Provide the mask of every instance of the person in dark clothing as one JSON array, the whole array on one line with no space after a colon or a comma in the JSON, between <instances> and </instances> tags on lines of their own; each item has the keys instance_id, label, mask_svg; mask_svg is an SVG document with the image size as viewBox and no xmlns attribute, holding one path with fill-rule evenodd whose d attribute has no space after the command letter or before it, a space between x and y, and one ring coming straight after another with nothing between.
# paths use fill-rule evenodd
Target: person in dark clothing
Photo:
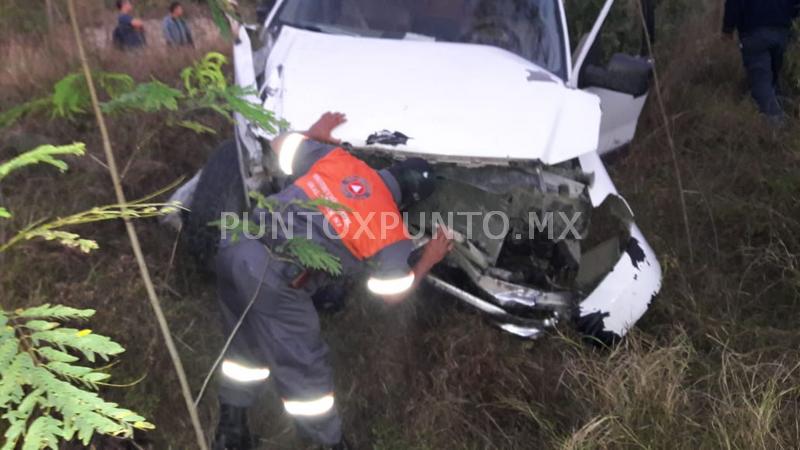
<instances>
[{"instance_id":1,"label":"person in dark clothing","mask_svg":"<svg viewBox=\"0 0 800 450\"><path fill-rule=\"evenodd\" d=\"M166 43L171 46L194 46L193 39L189 26L183 18L183 7L179 1L173 1L169 7L169 13L164 19L162 25L163 32Z\"/></svg>"},{"instance_id":2,"label":"person in dark clothing","mask_svg":"<svg viewBox=\"0 0 800 450\"><path fill-rule=\"evenodd\" d=\"M117 0L116 6L119 12L117 27L113 30L113 39L115 46L123 50L128 50L142 47L146 45L143 22L139 19L133 17L132 13L133 9L133 5L130 0Z\"/></svg>"},{"instance_id":3,"label":"person in dark clothing","mask_svg":"<svg viewBox=\"0 0 800 450\"><path fill-rule=\"evenodd\" d=\"M777 95L779 77L783 62L783 57L790 39L792 23L800 11L800 0L726 0L723 31L726 36L731 37L734 31L738 31L744 65L747 72L752 95L762 113L772 118L780 119L784 114Z\"/></svg>"}]
</instances>

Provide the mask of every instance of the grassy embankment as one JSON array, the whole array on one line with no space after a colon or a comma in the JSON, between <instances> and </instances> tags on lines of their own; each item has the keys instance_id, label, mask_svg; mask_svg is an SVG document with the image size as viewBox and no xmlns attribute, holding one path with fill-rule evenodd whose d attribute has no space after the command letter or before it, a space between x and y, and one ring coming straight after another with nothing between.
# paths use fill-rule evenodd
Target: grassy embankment
<instances>
[{"instance_id":1,"label":"grassy embankment","mask_svg":"<svg viewBox=\"0 0 800 450\"><path fill-rule=\"evenodd\" d=\"M658 254L665 270L664 290L647 315L621 346L606 352L579 344L570 332L527 343L498 332L475 314L426 289L400 308L385 308L365 295L354 295L347 312L323 320L337 371L338 397L350 437L361 448L391 449L532 448L592 449L601 448L762 449L795 448L800 438L798 347L800 336L795 323L800 314L800 131L794 106L790 126L777 132L764 125L743 89L740 63L735 44L718 40L718 10L693 16L661 36L657 50L663 95L676 145L676 156L684 181L693 241L685 240L671 152L656 102L650 99L630 154L614 165L612 175L636 213L638 223ZM53 301L99 309L94 328L121 341L129 350L114 369L119 382L147 377L134 387L110 391L116 399L147 414L159 428L145 437L156 450L194 448L175 379L147 304L122 227L115 223L80 231L101 241L102 251L87 257L47 244L33 243L6 256L0 271L0 302L4 307ZM155 223L137 225L192 382L196 389L221 343L212 283L196 274L180 258L170 265L174 237ZM158 117L137 116L112 120L112 133L120 160L128 167L124 182L131 198L194 172L218 139L162 127ZM15 176L4 190L18 223L112 201L106 169L89 157L73 163L69 174L56 176L47 168ZM76 65L68 48L45 49L32 42L2 46L16 55L0 74L3 106L36 95ZM192 55L176 58L156 50L140 56L96 53L98 66L132 73L139 79L173 80ZM68 123L30 119L2 135L4 151L23 134L44 136L48 142L86 141L94 158L101 159L98 137L90 120ZM277 397L268 392L253 421L268 448L298 448ZM214 403L211 397L200 409L210 432L213 428ZM800 61L797 49L789 58Z\"/></svg>"}]
</instances>

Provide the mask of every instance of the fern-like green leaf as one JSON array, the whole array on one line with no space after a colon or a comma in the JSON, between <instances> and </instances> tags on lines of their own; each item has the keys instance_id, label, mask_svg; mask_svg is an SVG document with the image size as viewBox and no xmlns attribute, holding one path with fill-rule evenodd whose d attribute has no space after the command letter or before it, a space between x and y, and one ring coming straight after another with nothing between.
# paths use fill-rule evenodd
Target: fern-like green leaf
<instances>
[{"instance_id":1,"label":"fern-like green leaf","mask_svg":"<svg viewBox=\"0 0 800 450\"><path fill-rule=\"evenodd\" d=\"M210 52L201 59L191 66L182 70L181 77L184 84L184 88L190 97L194 97L206 95L211 91L221 91L227 88L227 83L224 72L222 70L223 65L227 63L225 56L220 53L214 52Z\"/></svg>"},{"instance_id":2,"label":"fern-like green leaf","mask_svg":"<svg viewBox=\"0 0 800 450\"><path fill-rule=\"evenodd\" d=\"M27 239L41 238L48 241L57 241L62 245L66 247L79 249L82 253L88 253L99 248L99 246L95 240L81 238L79 234L64 231L62 230L47 230L43 229L29 232L25 237Z\"/></svg>"},{"instance_id":3,"label":"fern-like green leaf","mask_svg":"<svg viewBox=\"0 0 800 450\"><path fill-rule=\"evenodd\" d=\"M305 267L314 270L323 271L335 276L341 275L342 269L340 259L330 253L322 246L310 240L299 238L295 238L287 241L283 246L281 251L297 259L300 264Z\"/></svg>"},{"instance_id":4,"label":"fern-like green leaf","mask_svg":"<svg viewBox=\"0 0 800 450\"><path fill-rule=\"evenodd\" d=\"M4 421L5 437L0 450L15 450L21 442L22 449L38 450L58 448L58 443L78 437L84 445L88 445L95 434L123 437L131 437L135 428L145 430L155 428L141 416L114 403L105 401L97 394L98 384L108 379L109 375L101 369L75 364L80 358L68 353L67 349L77 350L90 362L97 356L105 358L123 351L122 347L106 337L93 334L90 330L63 328L55 320L68 320L85 319L94 314L94 310L83 310L57 305L43 305L39 307L13 311L0 311L0 410L6 411L0 416ZM41 345L44 341L55 346Z\"/></svg>"},{"instance_id":5,"label":"fern-like green leaf","mask_svg":"<svg viewBox=\"0 0 800 450\"><path fill-rule=\"evenodd\" d=\"M272 213L276 210L278 206L278 202L276 199L268 198L261 193L257 191L250 191L248 195L252 199L256 201L256 206L257 208L266 210Z\"/></svg>"},{"instance_id":6,"label":"fern-like green leaf","mask_svg":"<svg viewBox=\"0 0 800 450\"><path fill-rule=\"evenodd\" d=\"M12 334L5 334L0 341L0 367L8 367L9 365L14 359L18 352L19 343L17 338Z\"/></svg>"},{"instance_id":7,"label":"fern-like green leaf","mask_svg":"<svg viewBox=\"0 0 800 450\"><path fill-rule=\"evenodd\" d=\"M52 362L69 363L77 362L80 359L68 353L67 353L48 346L44 346L37 348L36 352L44 358Z\"/></svg>"},{"instance_id":8,"label":"fern-like green leaf","mask_svg":"<svg viewBox=\"0 0 800 450\"><path fill-rule=\"evenodd\" d=\"M79 73L72 73L60 80L55 84L52 99L53 115L57 117L70 118L77 114L84 113L90 102L87 84L83 75Z\"/></svg>"},{"instance_id":9,"label":"fern-like green leaf","mask_svg":"<svg viewBox=\"0 0 800 450\"><path fill-rule=\"evenodd\" d=\"M151 82L139 84L134 90L120 95L105 103L102 106L103 111L107 113L114 113L127 110L137 110L147 112L154 112L164 110L176 111L178 108L178 100L182 98L183 94L178 90L170 87L158 81L151 81Z\"/></svg>"},{"instance_id":10,"label":"fern-like green leaf","mask_svg":"<svg viewBox=\"0 0 800 450\"><path fill-rule=\"evenodd\" d=\"M9 365L2 367L2 377L0 377L0 409L7 409L10 404L17 404L23 399L24 395L23 387L30 385L32 376L35 369L33 361L28 353L17 353L13 357Z\"/></svg>"},{"instance_id":11,"label":"fern-like green leaf","mask_svg":"<svg viewBox=\"0 0 800 450\"><path fill-rule=\"evenodd\" d=\"M79 330L71 328L59 328L51 330L35 332L31 334L31 339L38 344L38 341L45 341L55 345L60 349L71 348L81 352L87 360L94 362L97 355L106 360L111 356L124 352L124 348L109 338L101 335L93 334L88 330Z\"/></svg>"},{"instance_id":12,"label":"fern-like green leaf","mask_svg":"<svg viewBox=\"0 0 800 450\"><path fill-rule=\"evenodd\" d=\"M51 361L44 366L56 375L68 381L73 381L81 384L90 389L97 390L98 388L97 383L107 380L111 375L101 372L96 372L93 368L55 361Z\"/></svg>"},{"instance_id":13,"label":"fern-like green leaf","mask_svg":"<svg viewBox=\"0 0 800 450\"><path fill-rule=\"evenodd\" d=\"M44 97L27 102L13 107L0 113L0 129L8 127L12 125L25 116L42 111L46 111L51 107L52 103L51 97Z\"/></svg>"},{"instance_id":14,"label":"fern-like green leaf","mask_svg":"<svg viewBox=\"0 0 800 450\"><path fill-rule=\"evenodd\" d=\"M230 86L227 90L221 92L222 96L230 106L232 110L240 114L247 120L261 128L265 131L273 134L277 132L275 127L276 121L273 113L263 108L260 104L252 103L246 99L250 92L237 86Z\"/></svg>"},{"instance_id":15,"label":"fern-like green leaf","mask_svg":"<svg viewBox=\"0 0 800 450\"><path fill-rule=\"evenodd\" d=\"M94 74L93 75L101 87L109 97L114 98L134 90L135 80L129 75L124 73L108 72L99 72Z\"/></svg>"},{"instance_id":16,"label":"fern-like green leaf","mask_svg":"<svg viewBox=\"0 0 800 450\"><path fill-rule=\"evenodd\" d=\"M62 320L60 321L73 320L84 320L92 317L95 313L95 309L78 309L66 306L60 305L43 304L41 305L25 309L18 314L19 317L29 319L35 318L39 319Z\"/></svg>"},{"instance_id":17,"label":"fern-like green leaf","mask_svg":"<svg viewBox=\"0 0 800 450\"><path fill-rule=\"evenodd\" d=\"M225 0L207 0L212 14L212 19L220 31L223 37L227 38L231 38L231 31L230 24L225 14L225 8L223 2Z\"/></svg>"},{"instance_id":18,"label":"fern-like green leaf","mask_svg":"<svg viewBox=\"0 0 800 450\"><path fill-rule=\"evenodd\" d=\"M26 432L22 450L41 450L46 448L54 450L58 450L58 442L62 435L61 429L63 425L61 421L50 416L40 416L33 422Z\"/></svg>"},{"instance_id":19,"label":"fern-like green leaf","mask_svg":"<svg viewBox=\"0 0 800 450\"><path fill-rule=\"evenodd\" d=\"M31 320L26 322L24 326L29 329L35 331L45 331L57 328L61 325L57 322L50 322L42 320Z\"/></svg>"},{"instance_id":20,"label":"fern-like green leaf","mask_svg":"<svg viewBox=\"0 0 800 450\"><path fill-rule=\"evenodd\" d=\"M71 73L55 84L52 98L52 112L55 117L72 118L76 115L85 113L91 101L86 80L82 73ZM92 75L110 98L122 96L133 89L134 81L129 75L120 73L99 72Z\"/></svg>"},{"instance_id":21,"label":"fern-like green leaf","mask_svg":"<svg viewBox=\"0 0 800 450\"><path fill-rule=\"evenodd\" d=\"M63 161L56 158L57 156L72 155L81 155L85 154L85 145L81 143L61 146L46 145L40 146L32 150L26 152L6 162L0 163L0 181L13 171L26 166L41 163L50 164L63 172L68 169L68 165Z\"/></svg>"},{"instance_id":22,"label":"fern-like green leaf","mask_svg":"<svg viewBox=\"0 0 800 450\"><path fill-rule=\"evenodd\" d=\"M63 435L64 439L70 439L76 435L85 445L89 444L94 433L98 433L115 436L131 436L134 428L148 429L153 427L143 417L129 410L119 407L116 403L108 402L99 397L97 393L80 389L68 382L60 379L55 375L46 370L38 370L33 375L32 383L45 391L47 404L58 411L64 418L64 428Z\"/></svg>"},{"instance_id":23,"label":"fern-like green leaf","mask_svg":"<svg viewBox=\"0 0 800 450\"><path fill-rule=\"evenodd\" d=\"M7 219L12 217L11 213L5 208L4 207L0 207L0 218L2 218Z\"/></svg>"},{"instance_id":24,"label":"fern-like green leaf","mask_svg":"<svg viewBox=\"0 0 800 450\"><path fill-rule=\"evenodd\" d=\"M182 127L193 131L199 134L216 134L215 130L200 123L195 121L187 120L183 120L179 122L178 121L178 125Z\"/></svg>"}]
</instances>

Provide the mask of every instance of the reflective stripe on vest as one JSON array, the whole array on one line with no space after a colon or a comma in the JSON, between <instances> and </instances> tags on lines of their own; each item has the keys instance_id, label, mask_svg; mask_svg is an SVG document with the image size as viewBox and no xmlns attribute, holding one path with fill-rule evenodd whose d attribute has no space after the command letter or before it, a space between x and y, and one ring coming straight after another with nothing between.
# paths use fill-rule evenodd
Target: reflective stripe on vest
<instances>
[{"instance_id":1,"label":"reflective stripe on vest","mask_svg":"<svg viewBox=\"0 0 800 450\"><path fill-rule=\"evenodd\" d=\"M388 246L408 238L404 223L392 194L378 172L341 148L337 148L315 163L306 174L294 183L312 200L321 198L342 205L343 209L336 210L320 206L320 210L344 244L357 259L361 260L371 257Z\"/></svg>"}]
</instances>

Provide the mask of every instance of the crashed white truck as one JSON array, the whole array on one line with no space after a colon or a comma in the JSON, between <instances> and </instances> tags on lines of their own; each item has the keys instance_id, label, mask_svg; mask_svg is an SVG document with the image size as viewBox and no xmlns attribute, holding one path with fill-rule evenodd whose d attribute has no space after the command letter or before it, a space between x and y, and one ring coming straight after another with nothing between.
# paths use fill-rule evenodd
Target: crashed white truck
<instances>
[{"instance_id":1,"label":"crashed white truck","mask_svg":"<svg viewBox=\"0 0 800 450\"><path fill-rule=\"evenodd\" d=\"M236 83L244 87L255 87L259 95L250 98L300 130L306 128L326 110L345 111L349 121L334 132L352 152L378 167L409 156L421 156L437 167L438 191L412 212L410 227L431 227L414 221L415 213L438 214L447 219L460 238L453 252L428 280L433 286L483 312L503 330L530 339L561 322L575 324L583 333L608 343L624 335L645 312L661 286L661 270L655 254L635 223L628 204L617 192L600 157L631 142L649 89L652 67L649 57L616 53L603 62L596 57L604 22L614 2L607 0L591 29L572 53L564 8L561 0L280 0L262 5L258 25L234 27L237 37L234 49ZM267 184L278 170L269 157L270 134L240 118L236 127L236 143L246 184L251 188Z\"/></svg>"}]
</instances>

